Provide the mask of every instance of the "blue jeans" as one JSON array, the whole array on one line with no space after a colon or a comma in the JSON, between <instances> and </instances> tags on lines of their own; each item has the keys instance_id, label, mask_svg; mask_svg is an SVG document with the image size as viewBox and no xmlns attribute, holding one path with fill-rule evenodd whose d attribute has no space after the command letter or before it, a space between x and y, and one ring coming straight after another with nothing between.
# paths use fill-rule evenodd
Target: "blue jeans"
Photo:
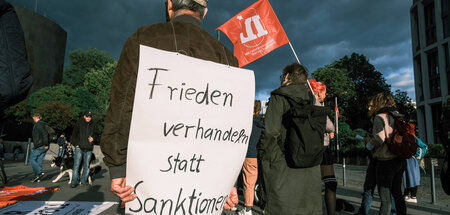
<instances>
[{"instance_id":1,"label":"blue jeans","mask_svg":"<svg viewBox=\"0 0 450 215\"><path fill-rule=\"evenodd\" d=\"M64 155L65 150L64 146L59 146L58 155L58 157L63 157Z\"/></svg>"},{"instance_id":2,"label":"blue jeans","mask_svg":"<svg viewBox=\"0 0 450 215\"><path fill-rule=\"evenodd\" d=\"M373 195L376 185L377 185L376 180L376 172L377 160L371 158L368 167L366 171L366 175L364 183L364 190L362 194L362 201L358 213L361 214L367 215L369 213L372 203ZM395 203L394 199L391 194L391 215L396 215Z\"/></svg>"},{"instance_id":3,"label":"blue jeans","mask_svg":"<svg viewBox=\"0 0 450 215\"><path fill-rule=\"evenodd\" d=\"M73 171L72 184L77 184L78 182L80 171L80 165L82 160L83 162L82 167L83 167L81 176L80 183L84 184L87 181L89 173L89 164L91 159L92 153L92 151L88 151L84 152L78 147L75 148L74 157L74 164Z\"/></svg>"},{"instance_id":4,"label":"blue jeans","mask_svg":"<svg viewBox=\"0 0 450 215\"><path fill-rule=\"evenodd\" d=\"M33 171L35 175L40 175L42 172L42 163L44 158L47 151L47 149L45 149L45 146L42 146L35 149L33 149L30 155L30 163L32 167Z\"/></svg>"}]
</instances>

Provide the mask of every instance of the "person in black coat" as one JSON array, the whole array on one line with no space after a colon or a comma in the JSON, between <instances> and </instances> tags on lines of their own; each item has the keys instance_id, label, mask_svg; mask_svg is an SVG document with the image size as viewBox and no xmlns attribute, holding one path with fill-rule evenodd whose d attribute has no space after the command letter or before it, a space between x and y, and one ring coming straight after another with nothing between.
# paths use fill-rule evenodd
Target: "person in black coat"
<instances>
[{"instance_id":1,"label":"person in black coat","mask_svg":"<svg viewBox=\"0 0 450 215\"><path fill-rule=\"evenodd\" d=\"M79 177L81 186L84 186L88 178L89 172L89 164L92 156L92 152L94 143L98 139L96 133L96 126L92 119L93 112L87 111L84 115L76 124L73 130L71 140L72 143L75 148L74 153L74 160L73 175L71 183L71 187L74 188L77 186ZM82 174L80 179L80 166L81 162L83 166L83 170Z\"/></svg>"}]
</instances>

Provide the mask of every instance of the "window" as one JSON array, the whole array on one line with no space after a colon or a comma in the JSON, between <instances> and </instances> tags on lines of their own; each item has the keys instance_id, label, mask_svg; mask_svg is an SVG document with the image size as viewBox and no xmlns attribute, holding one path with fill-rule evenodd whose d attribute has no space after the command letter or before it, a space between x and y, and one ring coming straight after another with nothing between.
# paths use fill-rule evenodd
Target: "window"
<instances>
[{"instance_id":1,"label":"window","mask_svg":"<svg viewBox=\"0 0 450 215\"><path fill-rule=\"evenodd\" d=\"M442 14L442 18L443 28L444 38L446 38L450 36L450 0L441 0Z\"/></svg>"},{"instance_id":2,"label":"window","mask_svg":"<svg viewBox=\"0 0 450 215\"><path fill-rule=\"evenodd\" d=\"M445 66L444 67L446 72L447 78L448 93L450 96L450 61L449 48L448 43L447 43L443 45L444 53L445 62Z\"/></svg>"},{"instance_id":3,"label":"window","mask_svg":"<svg viewBox=\"0 0 450 215\"><path fill-rule=\"evenodd\" d=\"M424 100L423 87L422 73L421 64L421 60L420 56L417 56L415 59L415 67L418 72L418 76L417 78L418 82L418 86L419 88L417 97L419 101L423 101Z\"/></svg>"},{"instance_id":4,"label":"window","mask_svg":"<svg viewBox=\"0 0 450 215\"><path fill-rule=\"evenodd\" d=\"M442 104L440 103L435 104L431 105L433 129L434 137L434 143L440 143L439 136L439 130L438 128L440 123L440 119L442 112Z\"/></svg>"},{"instance_id":5,"label":"window","mask_svg":"<svg viewBox=\"0 0 450 215\"><path fill-rule=\"evenodd\" d=\"M439 97L441 96L440 77L438 65L437 51L432 53L428 54L427 58L428 68L429 85L430 89L430 97L433 98Z\"/></svg>"},{"instance_id":6,"label":"window","mask_svg":"<svg viewBox=\"0 0 450 215\"><path fill-rule=\"evenodd\" d=\"M425 19L426 39L426 44L428 45L432 44L436 42L436 27L435 14L435 10L434 1L426 1L426 5L424 5L425 15Z\"/></svg>"},{"instance_id":7,"label":"window","mask_svg":"<svg viewBox=\"0 0 450 215\"><path fill-rule=\"evenodd\" d=\"M419 24L418 11L417 7L414 7L413 11L412 9L413 23L414 21L413 25L415 29L412 29L414 33L415 36L416 37L412 39L415 41L413 41L415 45L415 49L416 51L420 50L420 41Z\"/></svg>"}]
</instances>

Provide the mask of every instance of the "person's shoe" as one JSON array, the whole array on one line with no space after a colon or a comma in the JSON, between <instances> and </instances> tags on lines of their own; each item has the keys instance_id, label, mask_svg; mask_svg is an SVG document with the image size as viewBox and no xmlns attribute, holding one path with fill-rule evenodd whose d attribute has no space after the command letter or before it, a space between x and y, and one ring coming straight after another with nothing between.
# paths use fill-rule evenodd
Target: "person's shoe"
<instances>
[{"instance_id":1,"label":"person's shoe","mask_svg":"<svg viewBox=\"0 0 450 215\"><path fill-rule=\"evenodd\" d=\"M72 188L76 188L77 184L75 183L71 183L70 186Z\"/></svg>"},{"instance_id":2,"label":"person's shoe","mask_svg":"<svg viewBox=\"0 0 450 215\"><path fill-rule=\"evenodd\" d=\"M232 207L231 209L230 207L230 211L237 211L237 208L236 207Z\"/></svg>"},{"instance_id":3,"label":"person's shoe","mask_svg":"<svg viewBox=\"0 0 450 215\"><path fill-rule=\"evenodd\" d=\"M408 196L404 196L404 200L406 201L411 198Z\"/></svg>"},{"instance_id":4,"label":"person's shoe","mask_svg":"<svg viewBox=\"0 0 450 215\"><path fill-rule=\"evenodd\" d=\"M42 173L38 175L34 178L30 181L32 182L40 182L41 178L42 179L44 175L43 171Z\"/></svg>"},{"instance_id":5,"label":"person's shoe","mask_svg":"<svg viewBox=\"0 0 450 215\"><path fill-rule=\"evenodd\" d=\"M244 210L246 209L244 208L238 212L238 215L252 215L252 210L248 211Z\"/></svg>"},{"instance_id":6,"label":"person's shoe","mask_svg":"<svg viewBox=\"0 0 450 215\"><path fill-rule=\"evenodd\" d=\"M405 200L406 202L413 203L417 203L417 198L409 198Z\"/></svg>"}]
</instances>

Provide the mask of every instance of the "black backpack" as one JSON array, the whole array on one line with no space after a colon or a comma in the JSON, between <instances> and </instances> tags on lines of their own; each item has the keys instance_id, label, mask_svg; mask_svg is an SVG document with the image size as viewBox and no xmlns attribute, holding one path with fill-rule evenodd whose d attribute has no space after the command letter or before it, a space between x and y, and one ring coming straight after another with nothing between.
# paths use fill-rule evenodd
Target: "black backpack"
<instances>
[{"instance_id":1,"label":"black backpack","mask_svg":"<svg viewBox=\"0 0 450 215\"><path fill-rule=\"evenodd\" d=\"M47 130L49 143L51 142L55 142L57 139L57 135L54 129L47 124L45 124L45 127L44 125L46 132Z\"/></svg>"},{"instance_id":2,"label":"black backpack","mask_svg":"<svg viewBox=\"0 0 450 215\"><path fill-rule=\"evenodd\" d=\"M314 99L311 94L309 100L301 100L300 102L296 102L290 98L285 96L290 104L290 108L283 118L287 120L288 122L285 144L285 154L288 164L292 167L303 168L312 167L318 165L322 162L323 154L325 149L324 144L324 135L326 131L326 122L328 114L331 112L331 108L314 105Z\"/></svg>"}]
</instances>

